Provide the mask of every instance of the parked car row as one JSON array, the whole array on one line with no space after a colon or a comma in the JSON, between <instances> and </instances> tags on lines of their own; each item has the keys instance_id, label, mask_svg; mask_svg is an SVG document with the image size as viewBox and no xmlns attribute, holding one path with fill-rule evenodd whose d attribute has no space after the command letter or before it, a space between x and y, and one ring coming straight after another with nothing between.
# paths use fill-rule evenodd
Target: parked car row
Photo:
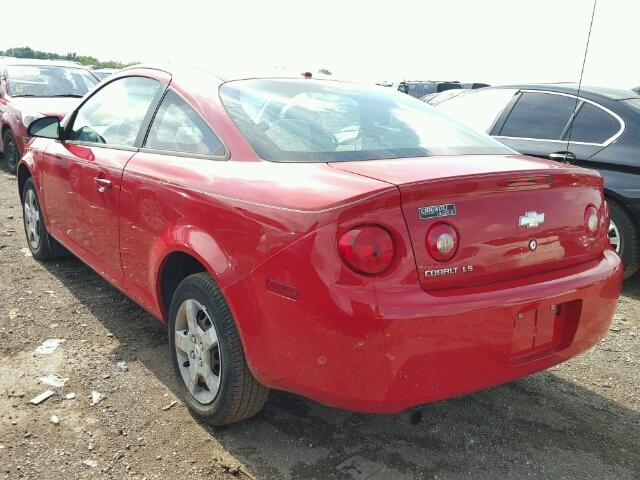
<instances>
[{"instance_id":1,"label":"parked car row","mask_svg":"<svg viewBox=\"0 0 640 480\"><path fill-rule=\"evenodd\" d=\"M431 95L450 90L459 89L477 89L489 86L488 84L482 83L461 83L457 81L404 81L399 83L398 90L411 96L416 98L420 98Z\"/></svg>"},{"instance_id":2,"label":"parked car row","mask_svg":"<svg viewBox=\"0 0 640 480\"><path fill-rule=\"evenodd\" d=\"M36 60L25 60L5 57L0 60L0 152L3 156L6 167L10 172L15 173L18 161L25 151L25 146L28 141L27 128L34 119L45 116L55 116L61 119L79 103L81 98L99 82L98 78L88 69L72 62Z\"/></svg>"},{"instance_id":3,"label":"parked car row","mask_svg":"<svg viewBox=\"0 0 640 480\"><path fill-rule=\"evenodd\" d=\"M611 213L609 235L612 246L622 257L627 278L640 269L640 96L632 91L582 86L579 98L576 84L523 84L519 85L486 88L478 91L457 91L452 95L448 91L427 99L427 103L470 126L488 134L520 153L596 169L604 179L604 189Z\"/></svg>"},{"instance_id":4,"label":"parked car row","mask_svg":"<svg viewBox=\"0 0 640 480\"><path fill-rule=\"evenodd\" d=\"M101 68L97 69L92 69L92 73L100 80L102 81L106 79L118 71L119 71L119 69L107 68Z\"/></svg>"},{"instance_id":5,"label":"parked car row","mask_svg":"<svg viewBox=\"0 0 640 480\"><path fill-rule=\"evenodd\" d=\"M239 421L258 413L272 388L290 391L327 404L358 411L392 412L497 385L556 365L591 347L607 333L622 283L622 264L608 240L609 214L600 175L575 165L522 155L503 143L450 118L437 109L391 89L325 80L260 78L224 80L204 71L137 67L115 73L90 91L61 122L59 114L34 119L27 130L32 139L16 170L27 244L34 258L45 262L69 250L168 327L172 364L186 404L199 419L217 426ZM622 123L624 117L592 100L580 104L586 128L575 125L574 154L596 143L602 150L626 142L626 129L636 128L632 121L611 128L608 136L588 139L592 105ZM555 151L566 155L560 109L543 120L558 129ZM513 97L531 89L511 88ZM478 90L502 96L505 91ZM515 137L502 131L499 139Z\"/></svg>"}]
</instances>

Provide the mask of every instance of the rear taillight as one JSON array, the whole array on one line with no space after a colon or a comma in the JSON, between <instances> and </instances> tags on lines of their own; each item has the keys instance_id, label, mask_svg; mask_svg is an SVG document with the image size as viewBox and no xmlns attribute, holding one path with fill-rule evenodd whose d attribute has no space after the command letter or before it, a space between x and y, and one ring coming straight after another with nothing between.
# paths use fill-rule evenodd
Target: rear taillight
<instances>
[{"instance_id":1,"label":"rear taillight","mask_svg":"<svg viewBox=\"0 0 640 480\"><path fill-rule=\"evenodd\" d=\"M437 223L432 226L427 233L426 242L426 247L428 252L431 257L438 261L446 261L451 259L456 253L458 246L458 235L455 229L451 226L445 223Z\"/></svg>"},{"instance_id":2,"label":"rear taillight","mask_svg":"<svg viewBox=\"0 0 640 480\"><path fill-rule=\"evenodd\" d=\"M599 229L600 223L600 218L597 210L594 206L590 205L585 210L584 217L584 221L585 229L588 235L592 237L596 235Z\"/></svg>"},{"instance_id":3,"label":"rear taillight","mask_svg":"<svg viewBox=\"0 0 640 480\"><path fill-rule=\"evenodd\" d=\"M354 228L348 231L341 236L338 243L338 251L341 258L350 268L359 273L370 275L378 274L382 273L389 268L393 261L395 254L394 244L390 233L382 227L374 225L367 225Z\"/></svg>"}]
</instances>

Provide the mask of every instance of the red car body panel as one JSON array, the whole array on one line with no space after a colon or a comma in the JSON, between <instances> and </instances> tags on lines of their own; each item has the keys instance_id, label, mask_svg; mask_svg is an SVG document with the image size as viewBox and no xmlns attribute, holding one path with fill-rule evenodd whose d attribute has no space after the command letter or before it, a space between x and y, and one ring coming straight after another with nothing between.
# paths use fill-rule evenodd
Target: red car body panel
<instances>
[{"instance_id":1,"label":"red car body panel","mask_svg":"<svg viewBox=\"0 0 640 480\"><path fill-rule=\"evenodd\" d=\"M391 412L506 382L562 362L597 343L607 331L620 290L622 273L619 257L609 249L604 225L594 239L579 233L585 205L592 204L606 217L601 178L591 171L521 156L448 157L333 163L279 163L260 160L224 110L211 78L188 77L179 81L157 70L139 69L119 72L108 81L134 74L156 77L184 96L207 120L228 148L228 161L216 161L149 152L82 146L35 138L22 160L19 175L32 174L39 191L44 218L50 233L118 288L163 322L167 321L159 280L167 257L179 251L199 260L218 283L235 317L251 372L266 386L292 391L331 405L362 411ZM479 271L467 280L442 278L439 286L424 279L424 271L432 266L424 251L425 226L416 219L418 207L453 200L459 207L459 216L448 219L460 232L462 242L454 263L475 262ZM374 223L390 231L396 248L393 265L379 276L356 274L340 260L335 246L340 236L354 226ZM515 224L526 207L559 215L534 231L502 238L504 231L486 226ZM533 261L522 248L531 236L547 245L548 264ZM576 200L565 215L556 206L574 191ZM112 182L106 191L98 192L97 177ZM491 270L492 265L510 266L511 275ZM476 201L483 215L468 216Z\"/></svg>"}]
</instances>

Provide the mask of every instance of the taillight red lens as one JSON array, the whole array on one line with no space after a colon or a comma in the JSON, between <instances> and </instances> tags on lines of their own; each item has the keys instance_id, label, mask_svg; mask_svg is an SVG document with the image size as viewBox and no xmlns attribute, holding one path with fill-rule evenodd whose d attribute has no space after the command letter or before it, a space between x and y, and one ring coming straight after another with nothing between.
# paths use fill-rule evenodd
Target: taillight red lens
<instances>
[{"instance_id":1,"label":"taillight red lens","mask_svg":"<svg viewBox=\"0 0 640 480\"><path fill-rule=\"evenodd\" d=\"M373 225L355 227L342 235L338 243L338 252L344 262L351 268L359 273L371 275L383 273L390 266L393 261L395 253L393 240L389 232L382 227Z\"/></svg>"},{"instance_id":2,"label":"taillight red lens","mask_svg":"<svg viewBox=\"0 0 640 480\"><path fill-rule=\"evenodd\" d=\"M589 236L594 236L597 234L600 224L600 220L599 216L598 211L594 206L591 205L586 208L584 215L584 223L586 231Z\"/></svg>"},{"instance_id":3,"label":"taillight red lens","mask_svg":"<svg viewBox=\"0 0 640 480\"><path fill-rule=\"evenodd\" d=\"M446 261L451 259L456 253L458 246L458 236L456 230L451 226L445 223L437 223L432 226L427 233L426 242L427 251L431 257L438 261Z\"/></svg>"}]
</instances>

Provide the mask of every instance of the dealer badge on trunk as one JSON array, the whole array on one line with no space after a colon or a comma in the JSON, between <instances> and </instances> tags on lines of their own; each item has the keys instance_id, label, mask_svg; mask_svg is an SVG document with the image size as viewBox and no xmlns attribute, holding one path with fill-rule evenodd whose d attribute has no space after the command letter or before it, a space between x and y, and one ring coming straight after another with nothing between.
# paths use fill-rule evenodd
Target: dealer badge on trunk
<instances>
[{"instance_id":1,"label":"dealer badge on trunk","mask_svg":"<svg viewBox=\"0 0 640 480\"><path fill-rule=\"evenodd\" d=\"M422 220L452 216L456 216L456 209L455 204L443 204L441 205L437 205L422 207L418 208L419 214L419 218Z\"/></svg>"}]
</instances>

